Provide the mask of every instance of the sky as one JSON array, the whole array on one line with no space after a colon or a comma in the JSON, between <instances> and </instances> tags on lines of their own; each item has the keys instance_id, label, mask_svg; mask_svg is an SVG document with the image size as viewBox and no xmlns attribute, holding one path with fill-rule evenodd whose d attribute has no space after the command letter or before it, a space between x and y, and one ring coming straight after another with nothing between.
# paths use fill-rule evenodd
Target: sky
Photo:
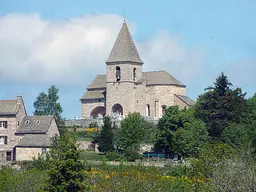
<instances>
[{"instance_id":1,"label":"sky","mask_svg":"<svg viewBox=\"0 0 256 192\"><path fill-rule=\"evenodd\" d=\"M204 92L204 88L212 85L218 75L223 72L227 75L234 88L241 87L243 92L247 92L247 98L251 97L256 91L256 78L254 74L256 70L256 0L206 0L174 0L161 0L157 1L139 0L54 0L0 0L0 99L14 99L19 95L23 96L28 115L33 115L33 103L40 92L47 92L48 87L55 85L59 90L60 102L64 111L62 116L68 118L81 118L81 108L79 100L94 77L98 74L104 74L106 69L105 62L111 50L115 40L125 18L141 58L144 62L143 71L166 70L183 83L187 85L187 95L196 100L198 96Z\"/></svg>"}]
</instances>

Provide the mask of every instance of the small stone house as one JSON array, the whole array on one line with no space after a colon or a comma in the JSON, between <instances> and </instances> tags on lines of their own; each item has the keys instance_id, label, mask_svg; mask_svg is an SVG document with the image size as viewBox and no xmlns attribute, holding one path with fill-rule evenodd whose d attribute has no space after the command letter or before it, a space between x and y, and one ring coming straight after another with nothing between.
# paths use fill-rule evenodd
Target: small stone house
<instances>
[{"instance_id":1,"label":"small stone house","mask_svg":"<svg viewBox=\"0 0 256 192\"><path fill-rule=\"evenodd\" d=\"M128 29L126 22L124 22L118 35L111 52L106 62L106 74L97 75L87 88L87 89L80 100L81 102L82 119L93 118L107 115L114 116L118 115L125 116L130 112L139 112L142 116L146 116L155 118L159 118L164 114L167 107L170 106L177 105L181 108L187 107L188 108L194 104L193 100L186 96L186 86L165 70L155 71L143 72L143 67L144 63L141 59Z\"/></svg>"},{"instance_id":2,"label":"small stone house","mask_svg":"<svg viewBox=\"0 0 256 192\"><path fill-rule=\"evenodd\" d=\"M22 97L18 96L16 100L0 100L0 162L10 161L15 160L15 153L14 148L18 142L19 141L19 137L15 136L15 134L23 118L27 115L23 101Z\"/></svg>"},{"instance_id":3,"label":"small stone house","mask_svg":"<svg viewBox=\"0 0 256 192\"><path fill-rule=\"evenodd\" d=\"M38 156L38 154L44 153L49 147L51 143L50 138L56 134L59 135L58 127L53 116L27 116L27 115L23 100L21 96L18 96L16 100L0 100L0 164L4 164L10 161L21 160L31 160L33 156Z\"/></svg>"},{"instance_id":4,"label":"small stone house","mask_svg":"<svg viewBox=\"0 0 256 192\"><path fill-rule=\"evenodd\" d=\"M16 160L19 161L27 160L31 160L34 158L32 157L37 157L42 154L46 153L49 148L51 144L51 138L56 135L59 136L59 133L57 125L55 120L53 116L28 116L24 117L15 135L21 138L15 147L16 155Z\"/></svg>"}]
</instances>

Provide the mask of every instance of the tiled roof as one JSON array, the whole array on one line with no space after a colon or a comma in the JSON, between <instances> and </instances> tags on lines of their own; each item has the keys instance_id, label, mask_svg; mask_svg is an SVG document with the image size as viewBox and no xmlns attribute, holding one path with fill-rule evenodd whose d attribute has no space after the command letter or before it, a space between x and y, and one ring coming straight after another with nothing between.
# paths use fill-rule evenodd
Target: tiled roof
<instances>
[{"instance_id":1,"label":"tiled roof","mask_svg":"<svg viewBox=\"0 0 256 192\"><path fill-rule=\"evenodd\" d=\"M86 91L82 97L81 99L104 99L105 97L105 90L88 90L90 91Z\"/></svg>"},{"instance_id":2,"label":"tiled roof","mask_svg":"<svg viewBox=\"0 0 256 192\"><path fill-rule=\"evenodd\" d=\"M181 82L171 75L166 71L152 71L150 72L143 72L142 77L135 83L141 83L145 81L146 81L146 85L177 85L185 87L185 85L181 83ZM106 75L97 75L96 77L87 88L90 92L91 90L89 89L105 89L106 87ZM102 90L98 92L91 92L87 94L90 94L97 95L97 97L100 96ZM82 96L82 100L85 97L87 92Z\"/></svg>"},{"instance_id":3,"label":"tiled roof","mask_svg":"<svg viewBox=\"0 0 256 192\"><path fill-rule=\"evenodd\" d=\"M195 101L188 97L183 95L179 95L175 94L176 98L177 97L184 102L189 106L193 106L195 103Z\"/></svg>"},{"instance_id":4,"label":"tiled roof","mask_svg":"<svg viewBox=\"0 0 256 192\"><path fill-rule=\"evenodd\" d=\"M146 85L173 85L186 86L183 84L174 77L171 75L166 71L152 71L150 72L143 72L143 77L138 80L137 83L143 83L141 82L146 81Z\"/></svg>"},{"instance_id":5,"label":"tiled roof","mask_svg":"<svg viewBox=\"0 0 256 192\"><path fill-rule=\"evenodd\" d=\"M106 86L106 75L97 75L95 78L87 88L88 89L92 89L105 88Z\"/></svg>"},{"instance_id":6,"label":"tiled roof","mask_svg":"<svg viewBox=\"0 0 256 192\"><path fill-rule=\"evenodd\" d=\"M142 60L141 60L136 47L133 41L129 31L126 23L124 22L116 40L111 52L106 62L106 63L117 62L123 62L127 61L139 63L143 64Z\"/></svg>"},{"instance_id":7,"label":"tiled roof","mask_svg":"<svg viewBox=\"0 0 256 192\"><path fill-rule=\"evenodd\" d=\"M19 106L18 104L17 106L17 101L15 100L0 100L0 115L14 115L18 112Z\"/></svg>"},{"instance_id":8,"label":"tiled roof","mask_svg":"<svg viewBox=\"0 0 256 192\"><path fill-rule=\"evenodd\" d=\"M46 133L48 130L51 123L53 119L53 116L25 116L20 124L20 125L16 133L20 134L33 133Z\"/></svg>"},{"instance_id":9,"label":"tiled roof","mask_svg":"<svg viewBox=\"0 0 256 192\"><path fill-rule=\"evenodd\" d=\"M51 146L51 137L49 135L41 134L30 134L26 135L20 140L16 146L17 147L47 147Z\"/></svg>"}]
</instances>

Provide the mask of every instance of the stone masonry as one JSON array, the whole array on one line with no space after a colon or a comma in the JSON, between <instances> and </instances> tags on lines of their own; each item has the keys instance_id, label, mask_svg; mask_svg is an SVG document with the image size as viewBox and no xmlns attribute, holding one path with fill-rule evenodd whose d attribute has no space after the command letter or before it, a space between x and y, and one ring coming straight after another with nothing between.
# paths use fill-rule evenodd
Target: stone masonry
<instances>
[{"instance_id":1,"label":"stone masonry","mask_svg":"<svg viewBox=\"0 0 256 192\"><path fill-rule=\"evenodd\" d=\"M96 77L88 87L81 99L82 119L97 118L99 114L114 116L114 115L125 116L133 112L138 112L143 116L154 117L161 118L168 106L178 105L181 108L187 107L188 108L194 104L193 100L186 96L186 86L166 71L157 71L143 72L143 66L144 64L139 55L131 36L126 23L124 22L108 58L106 61L106 75L97 75Z\"/></svg>"}]
</instances>

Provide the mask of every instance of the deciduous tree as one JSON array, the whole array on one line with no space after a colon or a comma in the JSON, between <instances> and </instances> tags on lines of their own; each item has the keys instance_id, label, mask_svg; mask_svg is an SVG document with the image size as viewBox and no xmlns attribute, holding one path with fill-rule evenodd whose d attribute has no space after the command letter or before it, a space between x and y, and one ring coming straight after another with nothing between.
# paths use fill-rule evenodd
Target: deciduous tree
<instances>
[{"instance_id":1,"label":"deciduous tree","mask_svg":"<svg viewBox=\"0 0 256 192\"><path fill-rule=\"evenodd\" d=\"M47 183L47 191L53 191L51 192L60 191L67 191L71 192L78 191L83 191L84 187L83 179L84 181L83 167L82 163L79 161L80 151L77 147L75 140L71 140L66 134L60 137L56 136L52 139L52 144L51 149L47 157L49 168L48 175L49 175Z\"/></svg>"},{"instance_id":2,"label":"deciduous tree","mask_svg":"<svg viewBox=\"0 0 256 192\"><path fill-rule=\"evenodd\" d=\"M40 92L36 99L37 100L33 103L34 109L35 107L34 115L51 115L55 116L56 120L59 125L64 123L61 117L61 113L63 112L61 105L58 101L59 101L58 91L59 91L53 84L52 86L48 88L48 94L44 93L45 92Z\"/></svg>"}]
</instances>

